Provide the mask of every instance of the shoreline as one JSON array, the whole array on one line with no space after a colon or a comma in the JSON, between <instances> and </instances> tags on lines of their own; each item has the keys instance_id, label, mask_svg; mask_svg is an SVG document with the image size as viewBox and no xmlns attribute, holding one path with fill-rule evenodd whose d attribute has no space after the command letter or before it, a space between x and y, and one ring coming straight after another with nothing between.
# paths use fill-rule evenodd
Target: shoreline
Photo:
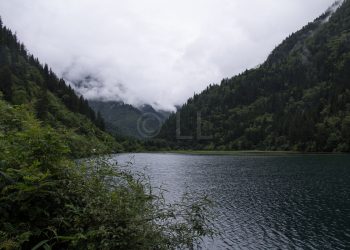
<instances>
[{"instance_id":1,"label":"shoreline","mask_svg":"<svg viewBox=\"0 0 350 250\"><path fill-rule=\"evenodd\" d=\"M196 150L169 150L165 151L152 151L130 152L125 152L125 154L135 154L139 153L158 154L168 154L191 155L196 155L229 156L299 156L306 155L304 156L310 155L308 156L317 155L349 155L349 153L333 152L309 152L287 151L264 151L254 150L248 151L250 150L244 151L216 151Z\"/></svg>"}]
</instances>

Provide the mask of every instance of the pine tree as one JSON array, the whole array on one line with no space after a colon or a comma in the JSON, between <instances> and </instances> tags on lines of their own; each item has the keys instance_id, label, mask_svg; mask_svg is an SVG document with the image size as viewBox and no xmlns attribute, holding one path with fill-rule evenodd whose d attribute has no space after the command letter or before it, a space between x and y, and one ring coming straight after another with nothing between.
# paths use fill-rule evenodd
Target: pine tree
<instances>
[{"instance_id":1,"label":"pine tree","mask_svg":"<svg viewBox=\"0 0 350 250\"><path fill-rule=\"evenodd\" d=\"M102 117L101 113L99 112L97 112L97 115L96 124L101 130L105 130L105 123L103 118Z\"/></svg>"},{"instance_id":2,"label":"pine tree","mask_svg":"<svg viewBox=\"0 0 350 250\"><path fill-rule=\"evenodd\" d=\"M7 101L11 102L12 100L12 88L13 82L12 77L12 73L9 67L5 66L0 71L0 91L2 91L4 96L4 99Z\"/></svg>"},{"instance_id":3,"label":"pine tree","mask_svg":"<svg viewBox=\"0 0 350 250\"><path fill-rule=\"evenodd\" d=\"M38 98L36 105L36 113L38 118L42 120L45 120L47 117L49 109L49 102L47 90L46 88L42 88L41 92Z\"/></svg>"}]
</instances>

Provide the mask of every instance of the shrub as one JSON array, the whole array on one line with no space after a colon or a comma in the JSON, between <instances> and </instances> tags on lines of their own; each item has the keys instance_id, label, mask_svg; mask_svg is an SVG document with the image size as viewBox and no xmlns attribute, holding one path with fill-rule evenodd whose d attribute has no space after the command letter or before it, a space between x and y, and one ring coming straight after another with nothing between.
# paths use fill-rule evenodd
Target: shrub
<instances>
[{"instance_id":1,"label":"shrub","mask_svg":"<svg viewBox=\"0 0 350 250\"><path fill-rule=\"evenodd\" d=\"M208 207L209 201L205 199L194 202L187 196L180 203L167 205L161 195L156 196L143 176L133 174L104 159L73 161L69 159L69 149L62 140L63 136L49 127L44 127L23 107L12 107L0 101L0 124L0 249L161 249L192 248L200 242L201 238L213 232L208 225Z\"/></svg>"}]
</instances>

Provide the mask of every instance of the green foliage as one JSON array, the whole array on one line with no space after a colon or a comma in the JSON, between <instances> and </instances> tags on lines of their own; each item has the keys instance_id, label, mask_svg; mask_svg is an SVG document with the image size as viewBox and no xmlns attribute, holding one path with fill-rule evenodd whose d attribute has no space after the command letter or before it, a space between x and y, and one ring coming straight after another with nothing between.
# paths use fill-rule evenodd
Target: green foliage
<instances>
[{"instance_id":1,"label":"green foliage","mask_svg":"<svg viewBox=\"0 0 350 250\"><path fill-rule=\"evenodd\" d=\"M146 105L138 109L130 105L124 104L123 102L105 101L92 101L89 103L93 109L101 115L105 121L106 132L107 131L116 136L121 138L121 136L135 138L140 140L145 139L140 130L140 126L141 126L142 133L145 126L147 131L157 131L165 120L168 117L169 113L164 111L155 111L152 106Z\"/></svg>"},{"instance_id":2,"label":"green foliage","mask_svg":"<svg viewBox=\"0 0 350 250\"><path fill-rule=\"evenodd\" d=\"M120 151L123 151L121 144L117 143L112 136L102 132L104 129L104 122L101 116L96 117L95 113L89 106L88 101L81 96L79 97L70 86L67 85L63 79L58 79L56 75L52 72L47 65L43 66L40 62L31 55L28 54L23 44L19 43L16 36L7 28L1 25L0 30L0 90L5 100L13 104L20 105L25 104L29 111L35 113L37 117L45 124L61 132L66 138L67 143L70 147L70 155L76 157L81 157L93 154L103 154Z\"/></svg>"},{"instance_id":3,"label":"green foliage","mask_svg":"<svg viewBox=\"0 0 350 250\"><path fill-rule=\"evenodd\" d=\"M42 120L46 120L48 115L48 113L49 103L47 90L44 88L42 89L37 101L36 106L37 117Z\"/></svg>"},{"instance_id":4,"label":"green foliage","mask_svg":"<svg viewBox=\"0 0 350 250\"><path fill-rule=\"evenodd\" d=\"M119 102L110 102L94 101L90 102L91 107L103 117L106 122L105 127L106 125L106 130L115 135L119 136L123 135L124 136L128 136L137 138L141 138L137 130L137 122L141 115L142 115L140 111L132 106Z\"/></svg>"},{"instance_id":5,"label":"green foliage","mask_svg":"<svg viewBox=\"0 0 350 250\"><path fill-rule=\"evenodd\" d=\"M201 112L202 120L202 131L204 135L213 135L213 140L196 140L188 141L176 139L176 114L172 115L164 125L159 138L167 141L163 148L170 147L174 149L246 150L291 150L311 152L350 152L350 140L348 127L350 110L350 1L346 0L340 8L331 17L328 12L289 37L271 53L266 62L257 68L248 70L241 74L230 79L224 79L220 85L211 85L199 95L194 95L179 111L181 118L181 135L197 137L197 126L196 122L197 112Z\"/></svg>"},{"instance_id":6,"label":"green foliage","mask_svg":"<svg viewBox=\"0 0 350 250\"><path fill-rule=\"evenodd\" d=\"M208 226L207 206L209 203L206 199L194 202L187 196L183 201L176 204L167 205L161 195L156 196L143 175L132 174L126 169L111 163L111 161L102 159L79 161L72 161L68 158L69 148L65 143L65 136L48 126L43 126L25 106L12 106L0 100L0 180L0 249L162 249L193 248L201 238L213 232Z\"/></svg>"},{"instance_id":7,"label":"green foliage","mask_svg":"<svg viewBox=\"0 0 350 250\"><path fill-rule=\"evenodd\" d=\"M100 112L97 112L96 124L100 129L105 130L105 124Z\"/></svg>"},{"instance_id":8,"label":"green foliage","mask_svg":"<svg viewBox=\"0 0 350 250\"><path fill-rule=\"evenodd\" d=\"M54 74L47 65L43 66L32 55L28 55L24 46L20 44L10 30L3 26L0 19L0 215L0 249L164 249L193 248L202 237L212 233L207 223L207 208L209 203L206 199L194 202L187 198L178 204L167 205L161 194L155 195L152 189L143 176L134 174L104 159L73 161L72 159L124 150L123 146L115 141L113 137L103 132L104 122L101 115L96 115L83 97L78 97L72 88ZM122 139L125 148L140 150L141 146L137 141Z\"/></svg>"},{"instance_id":9,"label":"green foliage","mask_svg":"<svg viewBox=\"0 0 350 250\"><path fill-rule=\"evenodd\" d=\"M8 101L11 101L12 99L12 93L13 83L11 70L7 67L5 66L0 69L0 91L2 91L4 96L4 99Z\"/></svg>"}]
</instances>

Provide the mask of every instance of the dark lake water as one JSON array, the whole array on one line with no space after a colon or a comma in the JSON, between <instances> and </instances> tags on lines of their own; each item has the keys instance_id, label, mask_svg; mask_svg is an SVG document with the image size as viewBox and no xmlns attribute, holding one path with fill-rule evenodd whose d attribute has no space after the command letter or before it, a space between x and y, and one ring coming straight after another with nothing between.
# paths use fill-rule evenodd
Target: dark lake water
<instances>
[{"instance_id":1,"label":"dark lake water","mask_svg":"<svg viewBox=\"0 0 350 250\"><path fill-rule=\"evenodd\" d=\"M311 155L289 156L210 156L166 154L135 154L131 155L123 154L115 157L121 163L131 160L134 164L134 168L138 171L142 171L151 178L151 182L155 186L163 185L168 191L167 196L169 200L177 199L186 191L206 192L217 205L213 208L217 218L214 225L222 232L222 236L217 238L213 241L206 241L202 249L350 249L350 155Z\"/></svg>"}]
</instances>

